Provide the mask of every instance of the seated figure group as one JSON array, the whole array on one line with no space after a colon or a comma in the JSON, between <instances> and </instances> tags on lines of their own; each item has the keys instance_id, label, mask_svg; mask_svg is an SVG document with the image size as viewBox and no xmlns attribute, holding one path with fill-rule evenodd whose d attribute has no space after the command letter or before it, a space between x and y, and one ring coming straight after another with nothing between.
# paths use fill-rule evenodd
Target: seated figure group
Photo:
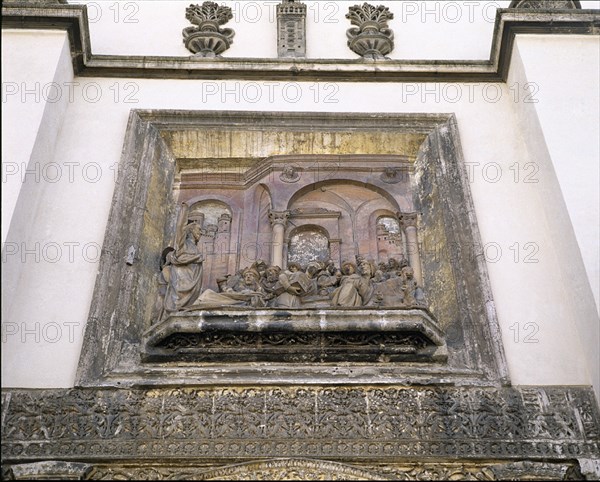
<instances>
[{"instance_id":1,"label":"seated figure group","mask_svg":"<svg viewBox=\"0 0 600 482\"><path fill-rule=\"evenodd\" d=\"M414 274L405 259L397 260L392 258L386 263L381 263L377 266L370 260L357 256L355 262L347 261L342 264L341 269L336 267L333 261L311 261L304 267L294 262L288 263L287 269L268 265L261 259L234 274L217 280L219 292L208 289L203 291L194 303L185 309L190 310L226 306L246 306L256 308L284 308L389 307L411 307L424 305L423 292L414 278Z\"/></svg>"}]
</instances>

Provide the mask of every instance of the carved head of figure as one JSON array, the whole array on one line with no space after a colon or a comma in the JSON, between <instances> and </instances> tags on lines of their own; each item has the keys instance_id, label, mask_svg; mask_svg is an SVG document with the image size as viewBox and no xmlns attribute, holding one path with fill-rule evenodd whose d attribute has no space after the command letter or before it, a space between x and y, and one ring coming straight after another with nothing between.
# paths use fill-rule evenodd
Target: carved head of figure
<instances>
[{"instance_id":1,"label":"carved head of figure","mask_svg":"<svg viewBox=\"0 0 600 482\"><path fill-rule=\"evenodd\" d=\"M376 270L374 265L375 264L370 261L363 258L359 266L359 271L361 275L366 277L371 279L374 275Z\"/></svg>"},{"instance_id":2,"label":"carved head of figure","mask_svg":"<svg viewBox=\"0 0 600 482\"><path fill-rule=\"evenodd\" d=\"M265 270L265 275L266 281L270 283L274 283L278 281L281 270L282 269L277 266L270 266Z\"/></svg>"},{"instance_id":3,"label":"carved head of figure","mask_svg":"<svg viewBox=\"0 0 600 482\"><path fill-rule=\"evenodd\" d=\"M414 273L413 269L409 266L404 266L406 267L402 268L402 275L405 279L410 280L412 280L414 277Z\"/></svg>"},{"instance_id":4,"label":"carved head of figure","mask_svg":"<svg viewBox=\"0 0 600 482\"><path fill-rule=\"evenodd\" d=\"M194 222L192 222L186 226L186 233L192 236L193 236L194 241L197 243L200 239L202 235L202 229L198 223Z\"/></svg>"},{"instance_id":5,"label":"carved head of figure","mask_svg":"<svg viewBox=\"0 0 600 482\"><path fill-rule=\"evenodd\" d=\"M252 268L247 268L247 269L243 271L243 281L246 286L256 286L260 278L260 274L259 273L256 269Z\"/></svg>"},{"instance_id":6,"label":"carved head of figure","mask_svg":"<svg viewBox=\"0 0 600 482\"><path fill-rule=\"evenodd\" d=\"M259 259L253 263L252 268L254 269L260 274L264 273L268 267L267 263L263 260Z\"/></svg>"},{"instance_id":7,"label":"carved head of figure","mask_svg":"<svg viewBox=\"0 0 600 482\"><path fill-rule=\"evenodd\" d=\"M351 275L355 273L356 273L356 265L351 262L347 261L342 264L342 273L345 275Z\"/></svg>"},{"instance_id":8,"label":"carved head of figure","mask_svg":"<svg viewBox=\"0 0 600 482\"><path fill-rule=\"evenodd\" d=\"M316 262L310 262L307 266L306 272L307 274L310 278L314 278L322 271L323 267L322 263L318 262L314 261Z\"/></svg>"},{"instance_id":9,"label":"carved head of figure","mask_svg":"<svg viewBox=\"0 0 600 482\"><path fill-rule=\"evenodd\" d=\"M290 262L292 263L288 263L288 268L287 266L288 271L292 272L292 273L296 272L301 271L301 265L295 262Z\"/></svg>"}]
</instances>

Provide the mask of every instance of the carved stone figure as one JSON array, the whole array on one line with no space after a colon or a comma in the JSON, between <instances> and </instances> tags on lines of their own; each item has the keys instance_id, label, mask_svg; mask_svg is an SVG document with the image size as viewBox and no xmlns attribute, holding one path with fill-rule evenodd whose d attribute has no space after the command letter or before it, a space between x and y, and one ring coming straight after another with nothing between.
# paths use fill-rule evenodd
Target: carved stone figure
<instances>
[{"instance_id":1,"label":"carved stone figure","mask_svg":"<svg viewBox=\"0 0 600 482\"><path fill-rule=\"evenodd\" d=\"M333 260L329 260L326 266L319 274L317 281L317 285L319 290L319 294L328 296L332 294L335 289L339 284L342 277L341 271L335 267Z\"/></svg>"},{"instance_id":2,"label":"carved stone figure","mask_svg":"<svg viewBox=\"0 0 600 482\"><path fill-rule=\"evenodd\" d=\"M204 259L198 246L198 242L202 235L202 228L195 222L185 225L189 208L186 204L183 204L178 221L176 239L176 247L171 250L167 250L162 271L162 275L166 285L166 291L164 297L164 312L175 312L185 309L196 301L201 291L202 269L202 263Z\"/></svg>"},{"instance_id":3,"label":"carved stone figure","mask_svg":"<svg viewBox=\"0 0 600 482\"><path fill-rule=\"evenodd\" d=\"M389 8L382 6L375 7L367 3L363 3L363 5L356 5L349 8L349 12L346 16L356 27L347 29L348 45L351 50L366 59L383 59L394 49L394 35L392 30L388 28L388 20L393 19L393 13L389 11Z\"/></svg>"},{"instance_id":4,"label":"carved stone figure","mask_svg":"<svg viewBox=\"0 0 600 482\"><path fill-rule=\"evenodd\" d=\"M341 280L340 287L334 292L332 300L332 306L353 307L358 307L366 305L370 300L373 294L373 285L371 279L374 273L371 264L365 260L361 260L359 267L359 273L357 273L357 268L355 264L351 262L345 262L342 266L342 270L343 276Z\"/></svg>"},{"instance_id":5,"label":"carved stone figure","mask_svg":"<svg viewBox=\"0 0 600 482\"><path fill-rule=\"evenodd\" d=\"M183 29L184 45L197 57L214 57L219 56L232 45L235 33L232 29L226 28L223 29L219 27L228 22L233 16L231 8L218 5L216 2L206 1L201 5L190 5L186 10L186 17L194 26Z\"/></svg>"},{"instance_id":6,"label":"carved stone figure","mask_svg":"<svg viewBox=\"0 0 600 482\"><path fill-rule=\"evenodd\" d=\"M260 282L261 276L258 270L254 267L249 267L242 271L241 276L236 278L236 282L234 286L226 288L226 292L218 293L210 289L204 291L198 299L198 302L194 305L192 309L201 309L209 307L228 306L249 306L255 308L265 307L269 298L268 294L264 289Z\"/></svg>"}]
</instances>

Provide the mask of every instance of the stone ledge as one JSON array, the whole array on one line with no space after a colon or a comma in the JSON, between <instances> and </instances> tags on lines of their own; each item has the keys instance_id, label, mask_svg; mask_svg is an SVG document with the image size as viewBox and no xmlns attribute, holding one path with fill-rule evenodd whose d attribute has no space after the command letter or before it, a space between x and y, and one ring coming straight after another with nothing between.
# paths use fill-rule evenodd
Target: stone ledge
<instances>
[{"instance_id":1,"label":"stone ledge","mask_svg":"<svg viewBox=\"0 0 600 482\"><path fill-rule=\"evenodd\" d=\"M358 309L291 309L249 310L245 308L222 309L182 313L171 316L148 330L145 335L145 350L142 356L146 362L168 361L233 362L277 361L297 363L338 361L351 362L446 361L447 351L442 331L426 309L382 309L378 310Z\"/></svg>"},{"instance_id":2,"label":"stone ledge","mask_svg":"<svg viewBox=\"0 0 600 482\"><path fill-rule=\"evenodd\" d=\"M70 39L75 75L81 76L104 77L181 79L223 79L272 81L277 80L307 81L370 82L503 82L507 78L514 40L517 34L562 34L597 35L600 31L600 10L540 10L498 9L490 57L488 61L388 60L380 61L360 59L270 59L241 58L193 59L189 57L132 56L116 55L96 55L92 53L86 7L82 5L39 4L24 2L2 4L2 27L11 29L52 29L67 30Z\"/></svg>"}]
</instances>

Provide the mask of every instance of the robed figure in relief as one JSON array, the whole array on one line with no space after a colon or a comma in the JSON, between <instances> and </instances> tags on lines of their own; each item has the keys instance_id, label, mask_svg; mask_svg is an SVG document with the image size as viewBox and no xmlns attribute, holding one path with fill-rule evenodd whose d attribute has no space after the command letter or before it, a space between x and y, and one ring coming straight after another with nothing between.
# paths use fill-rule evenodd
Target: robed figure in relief
<instances>
[{"instance_id":1,"label":"robed figure in relief","mask_svg":"<svg viewBox=\"0 0 600 482\"><path fill-rule=\"evenodd\" d=\"M164 300L164 311L169 312L175 312L183 310L194 303L200 294L202 287L202 264L204 259L198 243L202 235L202 229L195 221L186 225L189 209L189 205L183 204L177 222L175 248L166 254L165 264L162 269L162 274L167 285Z\"/></svg>"}]
</instances>

